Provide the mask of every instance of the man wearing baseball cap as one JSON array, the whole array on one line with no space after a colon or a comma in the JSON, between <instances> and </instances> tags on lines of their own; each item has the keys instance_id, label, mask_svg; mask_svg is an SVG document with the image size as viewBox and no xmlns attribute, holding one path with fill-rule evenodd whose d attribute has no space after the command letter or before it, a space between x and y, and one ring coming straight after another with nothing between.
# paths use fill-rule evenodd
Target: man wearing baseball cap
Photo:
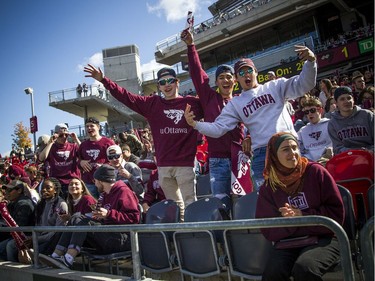
<instances>
[{"instance_id":1,"label":"man wearing baseball cap","mask_svg":"<svg viewBox=\"0 0 375 281\"><path fill-rule=\"evenodd\" d=\"M233 93L236 82L234 70L232 66L223 64L217 67L215 74L215 82L217 90L212 89L209 82L209 77L202 67L194 41L193 35L190 31L185 29L181 33L181 38L187 45L189 69L189 73L200 100L204 113L204 120L207 122L214 122L228 102L233 98ZM241 144L244 139L244 126L240 121L237 126L229 132L218 138L207 137L208 144L209 166L211 191L214 196L222 200L226 207L227 211L231 210L231 185L232 163L231 146L233 141Z\"/></svg>"},{"instance_id":2,"label":"man wearing baseball cap","mask_svg":"<svg viewBox=\"0 0 375 281\"><path fill-rule=\"evenodd\" d=\"M251 137L253 154L252 162L253 180L253 184L258 190L264 181L263 172L265 164L266 148L268 141L272 135L278 132L289 132L296 136L292 120L285 104L287 100L295 99L303 95L313 89L316 83L317 69L316 59L314 54L308 47L304 46L296 45L295 50L298 54L301 60L306 61L303 66L301 73L288 79L282 77L278 79L270 81L264 84L258 84L257 78L258 72L253 61L249 58L243 58L237 61L234 66L237 81L239 82L243 90L241 95L232 99L223 109L221 113L213 123L205 122L198 122L194 120L194 113L187 108L185 115L187 122L201 133L207 136L217 138L232 130L237 126L238 122L243 122L247 129Z\"/></svg>"},{"instance_id":3,"label":"man wearing baseball cap","mask_svg":"<svg viewBox=\"0 0 375 281\"><path fill-rule=\"evenodd\" d=\"M104 75L101 69L89 64L83 69L87 73L86 77L91 77L102 83L106 89L110 91L111 95L128 107L146 118L150 126L154 141L155 151L158 161L159 182L167 198L173 200L179 204L181 211L181 218L183 218L184 208L191 203L196 200L195 185L194 160L196 152L197 131L189 126L183 116L187 104L190 104L194 111L197 118L202 119L203 113L198 98L190 96L183 97L179 96L179 81L174 70L168 67L164 67L157 72L157 82L159 90L163 93L163 97L158 95L148 96L142 96L130 92L126 89L119 86Z\"/></svg>"},{"instance_id":4,"label":"man wearing baseball cap","mask_svg":"<svg viewBox=\"0 0 375 281\"><path fill-rule=\"evenodd\" d=\"M107 164L102 164L94 173L95 184L100 194L97 204L90 216L73 215L69 222L70 225L90 225L92 226L103 225L139 224L140 220L140 211L138 207L138 199L130 188L122 180L116 181L115 168ZM42 263L55 268L67 269L72 267L75 258L79 253L84 242L96 249L96 253L101 254L106 254L125 251L129 251L131 248L129 233L125 232L76 232L72 233L64 232L61 236L51 257L40 254L39 258Z\"/></svg>"},{"instance_id":5,"label":"man wearing baseball cap","mask_svg":"<svg viewBox=\"0 0 375 281\"><path fill-rule=\"evenodd\" d=\"M334 154L338 154L351 149L363 149L373 151L374 149L374 115L372 111L360 108L360 107L354 104L354 100L353 93L350 87L342 86L336 89L334 93L334 98L336 102L337 111L333 112L330 120L328 124L328 132L333 144Z\"/></svg>"},{"instance_id":6,"label":"man wearing baseball cap","mask_svg":"<svg viewBox=\"0 0 375 281\"><path fill-rule=\"evenodd\" d=\"M108 162L106 151L108 147L115 144L113 140L104 136L100 136L100 123L98 119L94 117L88 117L85 120L86 135L90 138L83 141L79 147L78 152L79 160L80 158L79 164L81 169L82 175L82 179L85 183L91 194L96 198L98 198L99 194L95 185L93 176L96 169L103 164Z\"/></svg>"},{"instance_id":7,"label":"man wearing baseball cap","mask_svg":"<svg viewBox=\"0 0 375 281\"><path fill-rule=\"evenodd\" d=\"M55 126L54 134L50 137L48 142L44 149L39 153L38 157L40 161L49 165L49 173L46 177L53 177L58 179L61 184L61 189L64 199L67 196L69 183L72 178L81 177L80 170L78 164L78 150L80 143L80 141L75 133L69 133L68 126L64 123L60 123ZM71 137L74 143L68 142L68 137Z\"/></svg>"}]
</instances>

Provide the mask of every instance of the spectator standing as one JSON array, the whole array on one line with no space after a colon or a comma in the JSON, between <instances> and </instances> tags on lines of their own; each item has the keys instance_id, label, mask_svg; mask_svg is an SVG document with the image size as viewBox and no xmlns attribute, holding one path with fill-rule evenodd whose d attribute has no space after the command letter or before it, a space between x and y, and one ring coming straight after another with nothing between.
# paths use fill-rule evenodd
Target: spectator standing
<instances>
[{"instance_id":1,"label":"spectator standing","mask_svg":"<svg viewBox=\"0 0 375 281\"><path fill-rule=\"evenodd\" d=\"M81 85L82 84L78 84L78 86L76 88L77 98L81 98L82 97L82 93L83 89Z\"/></svg>"},{"instance_id":2,"label":"spectator standing","mask_svg":"<svg viewBox=\"0 0 375 281\"><path fill-rule=\"evenodd\" d=\"M323 163L327 162L333 156L332 149L332 142L329 136L328 131L328 125L329 119L322 117L323 110L321 101L315 97L311 97L305 101L304 106L304 111L306 116L308 117L309 123L298 131L298 138L301 155L306 158L310 160L318 162Z\"/></svg>"},{"instance_id":3,"label":"spectator standing","mask_svg":"<svg viewBox=\"0 0 375 281\"><path fill-rule=\"evenodd\" d=\"M321 102L323 107L324 107L327 100L331 95L331 89L333 85L332 84L330 80L331 79L322 79L320 82L320 88L321 92L319 94L319 98Z\"/></svg>"},{"instance_id":4,"label":"spectator standing","mask_svg":"<svg viewBox=\"0 0 375 281\"><path fill-rule=\"evenodd\" d=\"M364 90L365 86L365 82L363 74L359 71L354 71L352 75L352 84L353 92L352 94L354 99L355 105L359 105L359 94Z\"/></svg>"},{"instance_id":5,"label":"spectator standing","mask_svg":"<svg viewBox=\"0 0 375 281\"><path fill-rule=\"evenodd\" d=\"M340 193L334 180L327 170L319 164L310 161L300 155L296 138L291 133L279 133L272 136L268 143L266 165L264 172L266 183L260 190L257 202L256 218L295 217L317 215L329 217L342 226L344 219L344 208ZM294 281L321 280L323 275L340 259L339 244L333 232L324 226L306 227L261 228L261 231L266 239L273 242L273 246L264 270L262 278L263 281L289 281L292 275ZM290 247L284 239L294 239L294 245Z\"/></svg>"},{"instance_id":6,"label":"spectator standing","mask_svg":"<svg viewBox=\"0 0 375 281\"><path fill-rule=\"evenodd\" d=\"M85 97L89 96L88 95L88 85L85 83L83 83L82 86L83 92Z\"/></svg>"},{"instance_id":7,"label":"spectator standing","mask_svg":"<svg viewBox=\"0 0 375 281\"><path fill-rule=\"evenodd\" d=\"M187 96L183 98L178 95L179 81L176 76L176 72L171 68L162 68L157 73L158 86L165 98L158 96L141 96L131 93L104 76L100 68L98 69L91 65L87 65L83 70L89 74L85 77L91 77L101 82L105 87L117 99L131 109L145 117L149 123L154 140L155 152L158 162L159 180L167 199L171 199L175 201L179 204L181 210L181 216L183 219L184 207L188 205L196 200L195 185L194 160L196 150L197 132L189 126L183 116L186 105L190 104L199 120L203 116L199 101L196 97Z\"/></svg>"},{"instance_id":8,"label":"spectator standing","mask_svg":"<svg viewBox=\"0 0 375 281\"><path fill-rule=\"evenodd\" d=\"M218 92L211 88L208 76L202 67L192 34L188 29L181 32L181 38L187 45L189 68L189 73L199 97L200 102L204 112L204 120L207 122L214 122L224 108L233 97L233 91L236 81L234 74L234 69L228 65L221 65L216 69L215 76L215 83L218 88ZM231 176L232 172L231 149L232 142L242 143L244 136L244 126L240 121L235 128L229 131L218 138L207 137L208 145L209 166L211 190L213 195L221 200L225 205L227 211L231 210ZM250 150L250 141L247 148Z\"/></svg>"},{"instance_id":9,"label":"spectator standing","mask_svg":"<svg viewBox=\"0 0 375 281\"><path fill-rule=\"evenodd\" d=\"M374 78L373 73L369 70L365 70L364 73L365 86L367 87L370 86L374 86Z\"/></svg>"},{"instance_id":10,"label":"spectator standing","mask_svg":"<svg viewBox=\"0 0 375 281\"><path fill-rule=\"evenodd\" d=\"M373 113L374 111L374 88L373 86L369 86L362 90L362 91L359 96L359 102L362 109L367 109L372 111Z\"/></svg>"},{"instance_id":11,"label":"spectator standing","mask_svg":"<svg viewBox=\"0 0 375 281\"><path fill-rule=\"evenodd\" d=\"M57 178L61 184L61 189L63 198L66 198L68 191L68 187L70 180L74 177L81 178L81 173L79 167L78 148L79 150L80 141L75 133L69 133L67 125L64 122L55 126L54 134L50 138L48 143L44 149L39 155L39 161L43 162L47 161L49 165L49 176ZM67 142L69 135L75 143Z\"/></svg>"},{"instance_id":12,"label":"spectator standing","mask_svg":"<svg viewBox=\"0 0 375 281\"><path fill-rule=\"evenodd\" d=\"M241 59L235 63L234 67L237 80L240 84L244 92L239 96L232 99L223 109L221 113L213 123L205 122L198 122L194 120L194 114L188 106L184 114L188 123L204 135L217 138L236 127L239 122L243 122L247 129L251 137L253 153L252 166L254 187L258 190L264 181L263 176L264 164L266 153L267 140L276 132L287 131L297 135L294 129L290 114L285 106L285 100L294 99L307 93L315 86L317 71L316 59L313 52L305 46L295 46L295 50L298 54L300 59L305 61L300 75L294 76L288 79L282 77L276 80L270 81L264 84L258 84L257 79L257 69L251 59Z\"/></svg>"},{"instance_id":13,"label":"spectator standing","mask_svg":"<svg viewBox=\"0 0 375 281\"><path fill-rule=\"evenodd\" d=\"M370 110L362 109L358 106L354 105L353 93L350 87L343 86L336 89L334 96L338 111L333 113L328 125L328 131L333 144L334 154L338 154L351 149L365 149L371 151L374 149L374 114Z\"/></svg>"},{"instance_id":14,"label":"spectator standing","mask_svg":"<svg viewBox=\"0 0 375 281\"><path fill-rule=\"evenodd\" d=\"M101 98L105 100L107 100L107 98L105 94L104 88L103 88L102 84L99 83L97 87L98 95L99 93L99 98Z\"/></svg>"},{"instance_id":15,"label":"spectator standing","mask_svg":"<svg viewBox=\"0 0 375 281\"><path fill-rule=\"evenodd\" d=\"M96 185L101 196L95 208L89 216L75 215L69 220L69 225L90 225L92 226L103 225L139 224L140 220L140 211L138 207L138 201L135 195L129 187L121 181L116 181L115 169L105 163L95 171L94 176ZM123 232L94 232L76 232L72 233L64 232L61 237L51 257L40 255L40 261L45 264L57 268L67 269L72 267L75 258L79 253L84 242L95 248L98 254L107 254L115 252L127 251L131 249L130 238L129 233Z\"/></svg>"},{"instance_id":16,"label":"spectator standing","mask_svg":"<svg viewBox=\"0 0 375 281\"><path fill-rule=\"evenodd\" d=\"M78 152L82 174L82 179L92 195L96 198L98 198L99 194L95 185L93 175L96 169L103 164L108 162L107 158L106 151L108 147L115 144L113 140L110 139L99 134L100 124L98 120L94 117L90 117L85 120L86 133L89 138L81 143L79 147Z\"/></svg>"},{"instance_id":17,"label":"spectator standing","mask_svg":"<svg viewBox=\"0 0 375 281\"><path fill-rule=\"evenodd\" d=\"M127 144L130 148L133 154L135 154L139 158L143 149L143 145L141 141L138 138L138 137L133 134L131 134L126 132L122 132L118 134L118 135L120 143L119 145Z\"/></svg>"}]
</instances>

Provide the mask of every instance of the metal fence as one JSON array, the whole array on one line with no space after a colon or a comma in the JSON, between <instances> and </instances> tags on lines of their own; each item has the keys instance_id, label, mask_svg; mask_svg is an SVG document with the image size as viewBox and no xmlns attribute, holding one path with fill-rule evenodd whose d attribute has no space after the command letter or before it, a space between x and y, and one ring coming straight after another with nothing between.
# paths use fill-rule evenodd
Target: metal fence
<instances>
[{"instance_id":1,"label":"metal fence","mask_svg":"<svg viewBox=\"0 0 375 281\"><path fill-rule=\"evenodd\" d=\"M130 225L84 226L78 226L44 227L40 226L34 227L4 227L0 228L0 232L20 231L27 232L32 232L33 244L35 258L34 259L34 268L40 268L38 257L39 252L37 240L37 236L39 232L130 232L131 238L133 269L133 280L138 281L142 280L139 251L138 242L138 232L145 232L173 231L182 230L189 231L212 230L237 229L250 229L267 228L305 226L325 226L334 232L339 242L341 262L343 270L344 281L354 281L354 272L349 243L348 238L343 228L335 221L329 218L320 216L302 216L304 217L286 218L277 218L257 219L239 220L225 221L180 223L158 224L150 225L146 224Z\"/></svg>"}]
</instances>

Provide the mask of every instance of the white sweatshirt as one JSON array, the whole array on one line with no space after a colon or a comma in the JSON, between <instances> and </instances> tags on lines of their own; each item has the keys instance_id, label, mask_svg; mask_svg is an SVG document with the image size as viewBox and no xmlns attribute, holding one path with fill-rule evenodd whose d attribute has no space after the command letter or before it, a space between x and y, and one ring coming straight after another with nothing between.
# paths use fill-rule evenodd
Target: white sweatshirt
<instances>
[{"instance_id":1,"label":"white sweatshirt","mask_svg":"<svg viewBox=\"0 0 375 281\"><path fill-rule=\"evenodd\" d=\"M311 90L316 85L317 67L315 62L306 61L300 74L287 79L283 78L272 80L262 85L244 92L239 96L233 98L223 109L221 113L214 122L197 122L195 129L204 135L211 137L217 138L236 127L238 122L243 122L245 126L248 130L252 139L252 150L266 146L271 136L278 132L288 132L292 133L297 137L291 118L284 104L286 100L294 99L303 95Z\"/></svg>"}]
</instances>

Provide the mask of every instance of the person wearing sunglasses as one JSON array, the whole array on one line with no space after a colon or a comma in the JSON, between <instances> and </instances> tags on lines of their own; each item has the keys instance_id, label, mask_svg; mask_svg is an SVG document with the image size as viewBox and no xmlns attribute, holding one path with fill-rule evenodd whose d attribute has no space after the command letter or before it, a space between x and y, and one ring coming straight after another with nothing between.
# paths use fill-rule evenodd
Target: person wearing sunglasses
<instances>
[{"instance_id":1,"label":"person wearing sunglasses","mask_svg":"<svg viewBox=\"0 0 375 281\"><path fill-rule=\"evenodd\" d=\"M54 133L49 139L48 143L38 156L39 160L43 163L48 163L49 167L49 174L48 176L56 178L61 182L61 190L64 200L68 194L68 188L70 180L75 177L81 178L81 173L79 167L78 151L80 143L81 143L76 134L69 132L68 127L65 123L60 123L55 126ZM69 136L74 142L72 143L67 140Z\"/></svg>"},{"instance_id":2,"label":"person wearing sunglasses","mask_svg":"<svg viewBox=\"0 0 375 281\"><path fill-rule=\"evenodd\" d=\"M121 180L125 182L135 193L137 195L138 199L142 199L143 193L144 195L144 190L142 172L139 166L134 163L125 161L122 151L121 147L117 145L112 145L108 147L106 152L109 163L109 165L115 168L116 180Z\"/></svg>"},{"instance_id":3,"label":"person wearing sunglasses","mask_svg":"<svg viewBox=\"0 0 375 281\"><path fill-rule=\"evenodd\" d=\"M221 65L216 69L215 76L215 83L217 90L212 89L210 83L207 73L203 70L196 47L195 47L193 35L190 31L185 29L181 33L181 39L185 42L187 46L189 69L190 76L197 92L204 112L204 120L207 122L214 122L228 102L233 98L233 93L236 82L233 67L228 65ZM233 142L243 143L244 137L244 126L240 121L237 126L229 132L218 138L207 137L208 144L209 166L211 191L214 196L222 200L228 212L231 208L231 186L232 164L231 146ZM248 143L248 148L251 146Z\"/></svg>"},{"instance_id":4,"label":"person wearing sunglasses","mask_svg":"<svg viewBox=\"0 0 375 281\"><path fill-rule=\"evenodd\" d=\"M283 77L259 85L257 79L258 72L252 60L248 58L243 58L237 61L234 66L236 78L243 90L241 95L232 99L223 109L221 113L213 123L196 121L194 117L194 112L188 107L186 108L185 115L187 122L201 133L210 137L217 138L232 130L237 126L238 122L243 122L249 133L251 138L253 154L252 160L253 186L258 190L264 181L263 174L266 152L267 140L274 134L278 132L290 132L297 137L292 120L285 104L286 101L298 98L313 89L316 83L317 71L317 67L315 55L308 47L304 46L296 45L295 50L300 60L305 61L301 73L288 79Z\"/></svg>"},{"instance_id":5,"label":"person wearing sunglasses","mask_svg":"<svg viewBox=\"0 0 375 281\"><path fill-rule=\"evenodd\" d=\"M362 149L372 151L374 150L374 114L371 110L362 109L358 106L354 104L354 100L353 93L350 87L342 86L335 90L334 94L335 102L336 100L337 111L333 113L328 125L328 132L333 144L333 150L335 155L352 149Z\"/></svg>"},{"instance_id":6,"label":"person wearing sunglasses","mask_svg":"<svg viewBox=\"0 0 375 281\"><path fill-rule=\"evenodd\" d=\"M192 107L198 120L204 117L198 97L189 96L183 97L179 96L179 82L175 70L166 66L157 72L157 85L163 96L156 95L148 96L143 96L129 92L127 89L121 87L104 75L101 69L90 64L84 67L84 71L87 73L86 77L91 77L101 82L114 98L147 119L154 139L155 154L158 160L159 182L167 198L173 200L179 204L181 211L181 218L183 221L184 208L188 205L196 200L195 185L194 160L196 152L197 132L186 121L184 117L184 111L188 103Z\"/></svg>"},{"instance_id":7,"label":"person wearing sunglasses","mask_svg":"<svg viewBox=\"0 0 375 281\"><path fill-rule=\"evenodd\" d=\"M328 126L329 118L322 118L323 110L322 103L319 98L313 97L308 97L304 103L303 111L307 118L309 122L306 126L302 127L298 132L298 139L300 150L302 156L307 158L310 160L319 162L323 164L333 157L333 153L332 146L332 142L328 133Z\"/></svg>"}]
</instances>

